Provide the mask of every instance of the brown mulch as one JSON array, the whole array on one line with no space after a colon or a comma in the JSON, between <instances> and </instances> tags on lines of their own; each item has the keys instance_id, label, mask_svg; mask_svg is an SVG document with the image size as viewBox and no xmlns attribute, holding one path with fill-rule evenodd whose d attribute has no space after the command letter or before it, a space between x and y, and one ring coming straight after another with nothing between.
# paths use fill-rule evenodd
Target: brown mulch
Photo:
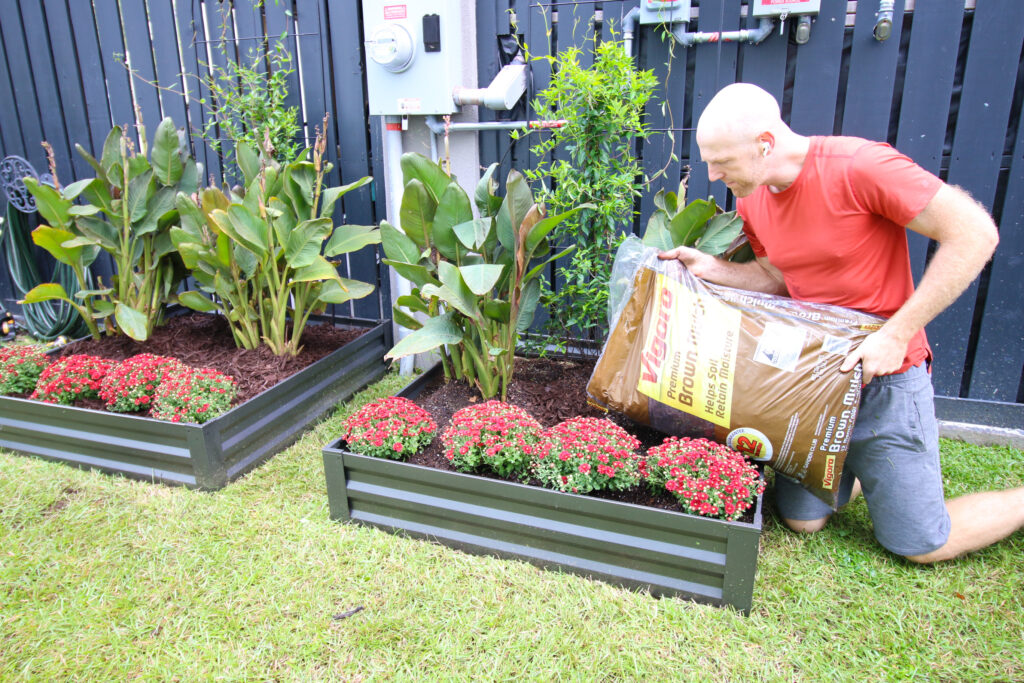
<instances>
[{"instance_id":1,"label":"brown mulch","mask_svg":"<svg viewBox=\"0 0 1024 683\"><path fill-rule=\"evenodd\" d=\"M118 361L143 353L174 357L188 365L198 368L212 368L232 376L236 380L237 394L234 405L244 402L293 375L363 334L366 330L337 328L326 322L307 325L302 335L300 352L295 356L276 356L264 345L252 350L237 348L226 320L221 316L192 312L170 318L144 342L137 342L123 335L79 340L61 348L56 354L61 357L76 354L88 354ZM103 402L97 399L76 402L76 406L103 410Z\"/></svg>"}]
</instances>

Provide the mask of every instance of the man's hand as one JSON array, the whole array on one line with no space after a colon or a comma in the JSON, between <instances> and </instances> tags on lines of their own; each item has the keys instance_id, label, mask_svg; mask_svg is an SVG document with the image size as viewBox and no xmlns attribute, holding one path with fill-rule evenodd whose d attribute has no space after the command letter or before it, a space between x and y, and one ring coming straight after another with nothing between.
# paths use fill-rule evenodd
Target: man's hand
<instances>
[{"instance_id":1,"label":"man's hand","mask_svg":"<svg viewBox=\"0 0 1024 683\"><path fill-rule=\"evenodd\" d=\"M840 367L840 372L848 372L854 369L858 362L862 362L863 383L868 384L876 376L890 374L898 370L902 365L907 351L908 343L889 334L884 328L866 337L861 344L847 356Z\"/></svg>"},{"instance_id":2,"label":"man's hand","mask_svg":"<svg viewBox=\"0 0 1024 683\"><path fill-rule=\"evenodd\" d=\"M681 246L670 250L658 253L658 258L662 260L678 260L695 276L702 279L708 280L713 273L716 259L710 255L690 247Z\"/></svg>"}]
</instances>

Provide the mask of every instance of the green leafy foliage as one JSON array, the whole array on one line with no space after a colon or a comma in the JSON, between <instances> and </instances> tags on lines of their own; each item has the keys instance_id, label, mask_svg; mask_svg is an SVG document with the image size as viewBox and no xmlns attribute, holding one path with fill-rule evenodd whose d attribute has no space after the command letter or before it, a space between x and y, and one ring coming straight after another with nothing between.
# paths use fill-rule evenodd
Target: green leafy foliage
<instances>
[{"instance_id":1,"label":"green leafy foliage","mask_svg":"<svg viewBox=\"0 0 1024 683\"><path fill-rule=\"evenodd\" d=\"M474 218L468 194L440 166L419 154L404 154L401 159L404 187L400 211L400 229L385 222L380 226L385 262L413 284L412 294L400 297L393 308L395 321L411 331L386 356L396 358L438 349L447 374L477 387L485 398L506 394L519 334L529 328L538 307L543 265L571 251L571 247L552 257L547 237L557 225L587 207L576 207L555 216L547 216L543 205L536 202L523 176L514 170L508 174L505 198L497 196L497 182L493 177L497 164L490 166L478 184L474 196L480 218Z\"/></svg>"},{"instance_id":2,"label":"green leafy foliage","mask_svg":"<svg viewBox=\"0 0 1024 683\"><path fill-rule=\"evenodd\" d=\"M199 101L210 108L212 115L207 121L204 132L215 150L223 153L226 161L234 161L243 167L244 162L240 148L244 145L251 149L266 148L265 142L269 141L272 158L281 163L287 163L295 159L302 148L297 141L300 131L297 107L286 107L288 95L287 79L294 71L291 54L284 48L283 42L279 41L270 49L265 43L250 52L246 60L237 62L224 52L224 66L207 65L211 74L202 80L211 93L209 97ZM223 138L231 142L230 146L222 145ZM222 41L221 50L226 50Z\"/></svg>"},{"instance_id":3,"label":"green leafy foliage","mask_svg":"<svg viewBox=\"0 0 1024 683\"><path fill-rule=\"evenodd\" d=\"M685 184L680 184L678 194L661 190L654 197L655 210L649 219L642 240L644 244L665 251L681 246L692 247L709 254L737 262L745 262L753 259L754 254L744 235L742 218L735 212L722 212L712 197L708 200L697 199L685 204Z\"/></svg>"},{"instance_id":4,"label":"green leafy foliage","mask_svg":"<svg viewBox=\"0 0 1024 683\"><path fill-rule=\"evenodd\" d=\"M195 193L200 170L179 139L177 129L170 117L162 120L155 132L152 149L147 149L145 128L140 126L141 149L137 152L127 134L117 125L108 133L99 161L77 144L76 148L97 174L60 189L43 185L28 177L25 181L46 223L32 232L33 241L60 262L72 267L81 288L73 299L59 283L44 283L27 292L23 304L58 299L65 301L78 310L94 338L100 338L98 321L103 321L108 334L120 332L140 341L147 339L154 327L162 322L165 305L176 300L176 290L186 273L168 234L179 218L174 199L177 193ZM88 288L87 270L102 250L110 255L116 270L109 287ZM80 196L86 203L75 203Z\"/></svg>"},{"instance_id":5,"label":"green leafy foliage","mask_svg":"<svg viewBox=\"0 0 1024 683\"><path fill-rule=\"evenodd\" d=\"M574 244L576 248L567 264L557 267L558 287L545 287L541 298L551 315L545 330L551 337L548 342L564 348L567 328L589 339L602 339L607 330L606 303L609 278L616 248L631 228L634 200L640 194L642 169L633 151L637 140L650 134L641 116L657 82L651 71L637 71L621 42L605 41L596 49L592 66L585 67L579 50L573 47L553 57L541 57L552 64L551 84L539 94L534 106L540 119L564 119L567 124L543 136L530 148L539 160L535 168L525 172L529 180L542 186L541 197L556 213L584 203L594 205L562 224L554 237L557 244Z\"/></svg>"},{"instance_id":6,"label":"green leafy foliage","mask_svg":"<svg viewBox=\"0 0 1024 683\"><path fill-rule=\"evenodd\" d=\"M367 176L345 186L324 188L324 179L333 166L323 160L327 139L319 132L309 160L301 158L282 166L265 148L259 155L244 144L238 148L247 187L241 196L211 187L203 191L197 200L185 193L178 193L175 202L181 218L180 225L170 229L170 239L200 288L180 294L179 302L198 311L220 311L228 321L238 347L254 348L265 342L276 355L299 353L301 336L310 315L324 310L328 304L339 304L371 294L373 285L340 276L332 259L380 242L380 231L372 226L334 225L332 216L336 202L345 194L372 181Z\"/></svg>"}]
</instances>

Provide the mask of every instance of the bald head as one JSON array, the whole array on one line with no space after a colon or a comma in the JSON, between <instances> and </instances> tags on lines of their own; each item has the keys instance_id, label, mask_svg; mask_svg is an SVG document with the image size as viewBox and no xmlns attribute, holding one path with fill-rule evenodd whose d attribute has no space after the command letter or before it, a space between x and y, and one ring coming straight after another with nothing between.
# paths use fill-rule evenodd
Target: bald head
<instances>
[{"instance_id":1,"label":"bald head","mask_svg":"<svg viewBox=\"0 0 1024 683\"><path fill-rule=\"evenodd\" d=\"M760 134L766 131L776 133L780 127L785 125L782 120L778 103L772 95L756 85L745 83L737 83L722 88L711 100L699 118L696 135L698 144L702 149L706 146L753 144Z\"/></svg>"}]
</instances>

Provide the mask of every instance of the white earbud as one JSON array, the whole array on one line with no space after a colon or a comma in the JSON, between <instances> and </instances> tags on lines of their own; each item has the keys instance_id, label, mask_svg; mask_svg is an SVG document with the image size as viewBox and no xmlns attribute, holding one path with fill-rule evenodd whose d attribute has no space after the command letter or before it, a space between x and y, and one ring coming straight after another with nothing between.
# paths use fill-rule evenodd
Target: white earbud
<instances>
[{"instance_id":1,"label":"white earbud","mask_svg":"<svg viewBox=\"0 0 1024 683\"><path fill-rule=\"evenodd\" d=\"M770 144L766 142L762 144L762 156L766 158L770 150Z\"/></svg>"}]
</instances>

